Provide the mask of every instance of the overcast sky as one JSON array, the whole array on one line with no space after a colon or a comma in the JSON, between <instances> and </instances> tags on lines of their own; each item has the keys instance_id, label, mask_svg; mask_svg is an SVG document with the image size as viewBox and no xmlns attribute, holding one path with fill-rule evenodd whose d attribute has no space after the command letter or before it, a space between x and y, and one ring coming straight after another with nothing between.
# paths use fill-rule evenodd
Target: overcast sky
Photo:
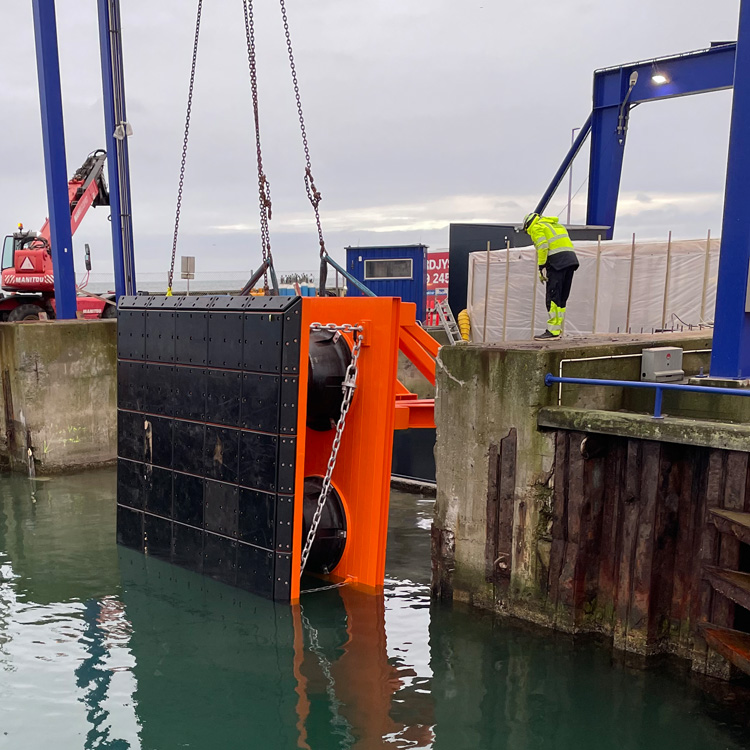
<instances>
[{"instance_id":1,"label":"overcast sky","mask_svg":"<svg viewBox=\"0 0 750 750\"><path fill-rule=\"evenodd\" d=\"M507 2L493 0L287 0L316 181L325 198L321 207L329 252L342 259L344 245L423 243L446 248L451 221L517 222L535 205L568 148L572 128L583 124L591 108L592 73L597 68L704 47L714 40L735 40L740 0L631 0L627 3L586 0ZM251 102L241 0L205 0L178 254L197 255L197 271L238 272L257 266L260 258ZM121 0L128 118L134 131L130 144L136 265L141 272L165 273L169 262L196 6L195 0ZM732 92L727 91L644 105L632 111L615 236L697 237L720 231ZM302 180L304 164L277 0L255 0L263 146L273 199L272 246L280 270L315 270L318 246ZM0 21L0 229L10 233L18 222L39 229L47 214L31 0L1 0ZM96 7L95 0L56 0L69 174L104 140ZM111 241L106 209L91 210L74 240L77 269L82 270L83 244L91 243L96 271L111 270ZM585 221L585 184L574 201L572 221ZM574 191L586 178L588 149L574 167ZM551 201L550 212L564 212L567 186Z\"/></svg>"}]
</instances>

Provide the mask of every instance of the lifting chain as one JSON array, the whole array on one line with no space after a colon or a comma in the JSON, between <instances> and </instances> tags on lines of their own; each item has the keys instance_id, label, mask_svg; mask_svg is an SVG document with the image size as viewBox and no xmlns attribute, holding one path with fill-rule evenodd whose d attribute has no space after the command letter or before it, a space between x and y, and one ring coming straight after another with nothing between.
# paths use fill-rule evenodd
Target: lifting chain
<instances>
[{"instance_id":1,"label":"lifting chain","mask_svg":"<svg viewBox=\"0 0 750 750\"><path fill-rule=\"evenodd\" d=\"M271 248L269 227L268 223L272 216L272 207L270 189L270 183L264 172L262 155L260 131L256 59L254 18L253 9L253 0L243 0L249 70L250 74L256 143L260 217L260 229L263 261L269 261L268 265L272 267L273 263ZM267 269L264 273L264 294L269 295L268 272Z\"/></svg>"},{"instance_id":2,"label":"lifting chain","mask_svg":"<svg viewBox=\"0 0 750 750\"><path fill-rule=\"evenodd\" d=\"M321 259L327 254L323 234L319 210L319 206L322 196L315 184L312 172L311 161L303 112L297 74L290 33L285 0L280 0L280 5L293 84L306 164L304 180L307 195L314 211L319 241Z\"/></svg>"},{"instance_id":3,"label":"lifting chain","mask_svg":"<svg viewBox=\"0 0 750 750\"><path fill-rule=\"evenodd\" d=\"M192 105L198 48L203 0L198 0L194 41L187 107L181 163L177 200L173 240L170 269L168 275L167 297L172 295L172 289L180 219L186 160L187 154Z\"/></svg>"},{"instance_id":4,"label":"lifting chain","mask_svg":"<svg viewBox=\"0 0 750 750\"><path fill-rule=\"evenodd\" d=\"M354 342L351 361L347 368L342 385L342 389L344 396L341 404L340 413L336 426L333 443L317 505L301 556L300 575L304 571L329 493L333 473L335 466L348 411L351 405L358 375L358 363L363 337L363 326L310 323L310 331L346 332L354 335Z\"/></svg>"}]
</instances>

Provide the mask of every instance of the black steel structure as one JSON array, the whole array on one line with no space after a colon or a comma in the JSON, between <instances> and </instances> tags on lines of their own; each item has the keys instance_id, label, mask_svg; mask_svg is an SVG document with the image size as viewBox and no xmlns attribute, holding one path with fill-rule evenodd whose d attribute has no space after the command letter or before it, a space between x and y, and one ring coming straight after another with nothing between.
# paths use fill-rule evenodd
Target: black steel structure
<instances>
[{"instance_id":1,"label":"black steel structure","mask_svg":"<svg viewBox=\"0 0 750 750\"><path fill-rule=\"evenodd\" d=\"M290 600L300 353L301 307L300 298L209 296L121 297L118 318L118 487L117 542L210 577L278 601Z\"/></svg>"}]
</instances>

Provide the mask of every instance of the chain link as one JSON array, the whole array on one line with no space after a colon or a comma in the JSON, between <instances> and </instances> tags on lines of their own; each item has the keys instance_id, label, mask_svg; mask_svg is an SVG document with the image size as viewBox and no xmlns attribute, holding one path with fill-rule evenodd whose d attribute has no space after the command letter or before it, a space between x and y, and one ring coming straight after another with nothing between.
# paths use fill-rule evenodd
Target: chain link
<instances>
[{"instance_id":1,"label":"chain link","mask_svg":"<svg viewBox=\"0 0 750 750\"><path fill-rule=\"evenodd\" d=\"M326 692L329 702L329 710L332 716L332 723L335 733L340 735L342 739L342 747L347 748L352 746L355 741L350 723L341 714L342 703L338 698L335 690L336 686L332 673L332 664L325 654L319 642L319 635L317 629L313 627L302 608L300 608L300 618L304 628L307 632L309 641L309 649L316 657L326 681Z\"/></svg>"},{"instance_id":2,"label":"chain link","mask_svg":"<svg viewBox=\"0 0 750 750\"><path fill-rule=\"evenodd\" d=\"M186 162L194 87L199 39L203 0L198 0L194 41L187 107L178 190L170 269L168 275L168 285L167 294L171 296L172 290L179 228Z\"/></svg>"},{"instance_id":3,"label":"chain link","mask_svg":"<svg viewBox=\"0 0 750 750\"><path fill-rule=\"evenodd\" d=\"M317 331L345 332L354 334L354 343L351 360L347 368L342 385L342 390L344 395L341 405L339 418L336 425L333 443L317 505L301 556L300 575L304 571L324 509L330 489L332 476L336 463L347 415L354 395L358 374L358 363L363 337L363 327L346 324L340 325L332 324L310 323L310 331Z\"/></svg>"},{"instance_id":4,"label":"chain link","mask_svg":"<svg viewBox=\"0 0 750 750\"><path fill-rule=\"evenodd\" d=\"M245 26L254 118L257 159L260 219L260 226L262 257L264 261L269 260L269 266L272 262L269 222L272 216L272 207L269 181L264 173L259 120L259 107L257 77L253 0L243 0ZM264 294L269 295L268 272L264 271Z\"/></svg>"},{"instance_id":5,"label":"chain link","mask_svg":"<svg viewBox=\"0 0 750 750\"><path fill-rule=\"evenodd\" d=\"M312 172L311 160L302 106L299 86L290 33L285 0L280 0L280 5L293 84L306 164L304 179L306 192L314 211L319 241L321 258L327 254L319 210L319 205L323 197L315 184Z\"/></svg>"}]
</instances>

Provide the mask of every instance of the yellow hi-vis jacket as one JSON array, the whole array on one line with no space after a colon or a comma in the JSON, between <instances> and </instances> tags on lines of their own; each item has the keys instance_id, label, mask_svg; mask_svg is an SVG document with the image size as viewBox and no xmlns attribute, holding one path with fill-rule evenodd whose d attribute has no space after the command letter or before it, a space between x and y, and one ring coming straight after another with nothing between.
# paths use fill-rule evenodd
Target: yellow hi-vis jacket
<instances>
[{"instance_id":1,"label":"yellow hi-vis jacket","mask_svg":"<svg viewBox=\"0 0 750 750\"><path fill-rule=\"evenodd\" d=\"M534 220L527 231L532 240L537 251L539 267L548 265L553 268L560 270L572 266L578 266L578 261L574 251L574 247L566 229L559 222L558 217L551 217L541 216Z\"/></svg>"}]
</instances>

